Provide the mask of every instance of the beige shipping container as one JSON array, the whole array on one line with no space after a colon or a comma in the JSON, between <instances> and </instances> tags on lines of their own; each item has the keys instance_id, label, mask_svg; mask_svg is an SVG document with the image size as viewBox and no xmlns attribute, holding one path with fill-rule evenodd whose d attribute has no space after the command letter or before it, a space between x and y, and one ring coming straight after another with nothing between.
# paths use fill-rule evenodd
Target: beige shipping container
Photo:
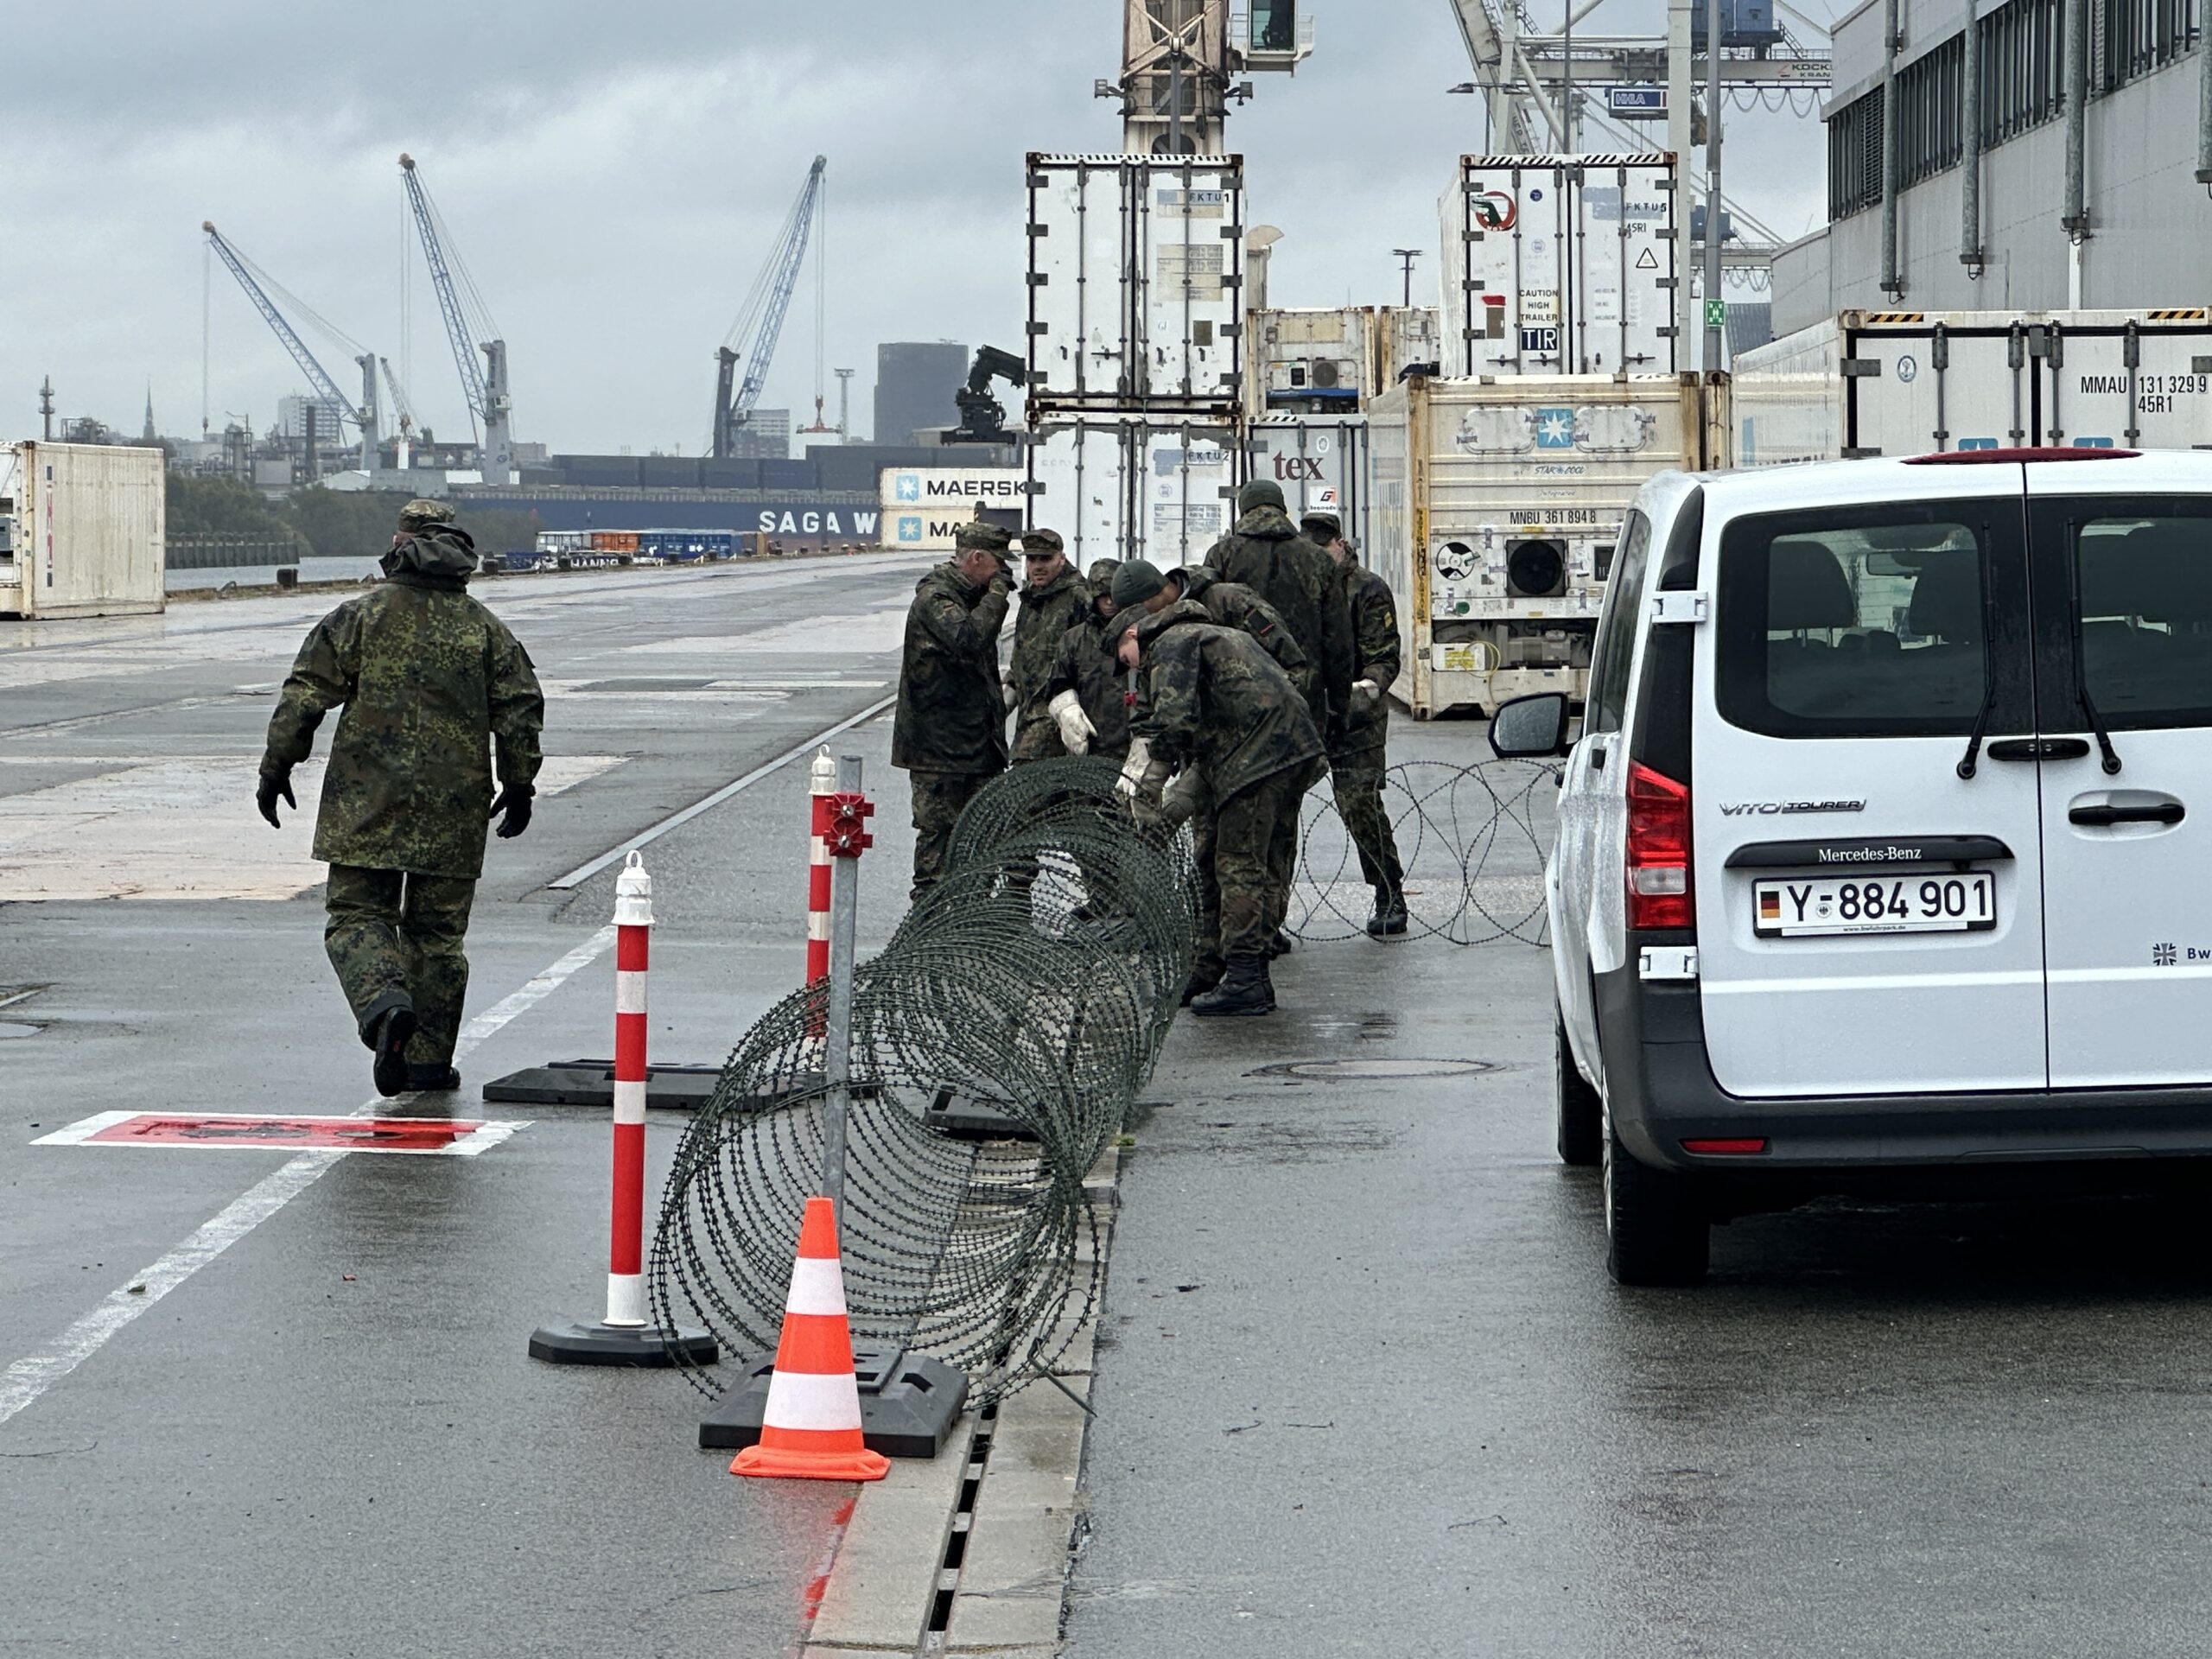
<instances>
[{"instance_id":1,"label":"beige shipping container","mask_svg":"<svg viewBox=\"0 0 2212 1659\"><path fill-rule=\"evenodd\" d=\"M165 606L165 456L159 448L24 442L0 446L0 618L32 619L159 613Z\"/></svg>"},{"instance_id":2,"label":"beige shipping container","mask_svg":"<svg viewBox=\"0 0 2212 1659\"><path fill-rule=\"evenodd\" d=\"M1395 693L1420 719L1458 709L1489 714L1515 696L1560 690L1580 702L1587 683L1590 647L1625 512L1640 486L1662 469L1703 470L1726 464L1727 387L1719 376L1533 376L1452 379L1412 378L1379 397L1370 415L1371 564L1383 574L1397 598L1407 651Z\"/></svg>"}]
</instances>

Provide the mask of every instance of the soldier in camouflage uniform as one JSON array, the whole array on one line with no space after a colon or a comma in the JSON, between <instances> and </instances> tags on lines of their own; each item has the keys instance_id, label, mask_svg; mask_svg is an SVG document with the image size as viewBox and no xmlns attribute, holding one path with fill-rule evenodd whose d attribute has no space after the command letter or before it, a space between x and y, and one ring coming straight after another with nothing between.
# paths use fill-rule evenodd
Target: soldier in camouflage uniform
<instances>
[{"instance_id":1,"label":"soldier in camouflage uniform","mask_svg":"<svg viewBox=\"0 0 2212 1659\"><path fill-rule=\"evenodd\" d=\"M1064 745L1070 753L1090 753L1120 761L1128 752L1131 694L1127 677L1112 653L1117 632L1109 626L1116 609L1110 587L1120 562L1103 559L1093 563L1085 581L1092 596L1089 613L1064 634L1045 689L1048 710L1059 727Z\"/></svg>"},{"instance_id":2,"label":"soldier in camouflage uniform","mask_svg":"<svg viewBox=\"0 0 2212 1659\"><path fill-rule=\"evenodd\" d=\"M1225 968L1217 983L1189 1001L1195 1014L1265 1014L1274 1008L1267 944L1282 920L1281 906L1302 797L1323 771L1323 738L1291 680L1249 634L1215 624L1203 607L1186 600L1155 613L1132 607L1115 619L1126 627L1116 651L1123 665L1142 671L1145 691L1120 790L1137 803L1156 798L1171 772L1197 773L1214 806L1211 867L1216 902L1202 920L1201 952Z\"/></svg>"},{"instance_id":3,"label":"soldier in camouflage uniform","mask_svg":"<svg viewBox=\"0 0 2212 1659\"><path fill-rule=\"evenodd\" d=\"M912 898L918 899L940 879L951 831L969 798L1007 767L1008 755L997 644L1008 607L1012 585L1007 565L1012 535L998 526L976 521L960 526L954 558L924 575L908 613L893 740L892 765L908 772L916 844Z\"/></svg>"},{"instance_id":4,"label":"soldier in camouflage uniform","mask_svg":"<svg viewBox=\"0 0 2212 1659\"><path fill-rule=\"evenodd\" d=\"M1064 637L1090 612L1091 593L1065 558L1061 536L1047 528L1033 528L1021 534L1020 543L1025 580L1020 592L1020 606L1008 668L1007 701L1016 719L1010 758L1014 765L1067 754L1060 719L1050 710L1050 683Z\"/></svg>"},{"instance_id":5,"label":"soldier in camouflage uniform","mask_svg":"<svg viewBox=\"0 0 2212 1659\"><path fill-rule=\"evenodd\" d=\"M477 563L473 543L444 503L418 499L407 504L383 566L387 580L326 616L308 635L283 686L270 725L256 799L264 817L277 825L276 801L296 807L289 773L309 755L318 723L331 709L342 709L323 782L313 855L329 863L325 945L373 1059L372 1074L379 1094L460 1086L452 1062L469 973L463 944L490 818L500 817L499 836L518 836L530 823L544 709L531 658L503 623L464 591ZM493 745L500 792L493 798Z\"/></svg>"},{"instance_id":6,"label":"soldier in camouflage uniform","mask_svg":"<svg viewBox=\"0 0 2212 1659\"><path fill-rule=\"evenodd\" d=\"M1393 597L1382 576L1357 563L1343 538L1340 522L1334 515L1313 514L1302 520L1301 531L1334 561L1346 593L1354 623L1356 661L1347 712L1330 741L1331 777L1337 810L1357 852L1363 878L1374 891L1375 905L1366 931L1376 938L1404 934L1408 930L1402 863L1382 797L1389 716L1388 690L1399 674L1402 660L1401 638Z\"/></svg>"},{"instance_id":7,"label":"soldier in camouflage uniform","mask_svg":"<svg viewBox=\"0 0 2212 1659\"><path fill-rule=\"evenodd\" d=\"M1140 605L1154 615L1185 599L1200 604L1217 625L1236 628L1255 638L1285 671L1311 707L1313 689L1318 682L1312 663L1278 612L1252 589L1240 582L1226 582L1205 567L1186 567L1163 571L1147 561L1135 559L1116 571L1115 597L1118 609Z\"/></svg>"},{"instance_id":8,"label":"soldier in camouflage uniform","mask_svg":"<svg viewBox=\"0 0 2212 1659\"><path fill-rule=\"evenodd\" d=\"M1347 711L1354 653L1351 620L1343 588L1326 555L1300 534L1287 515L1281 486L1263 479L1244 485L1237 497L1239 517L1231 534L1215 544L1203 563L1223 579L1251 588L1280 615L1317 674L1307 699L1317 726L1325 731Z\"/></svg>"}]
</instances>

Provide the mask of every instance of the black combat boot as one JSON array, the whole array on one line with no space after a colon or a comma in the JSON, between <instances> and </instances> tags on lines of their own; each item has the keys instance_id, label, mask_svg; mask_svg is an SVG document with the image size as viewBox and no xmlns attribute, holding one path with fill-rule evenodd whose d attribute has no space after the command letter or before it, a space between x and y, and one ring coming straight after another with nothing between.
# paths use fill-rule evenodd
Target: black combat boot
<instances>
[{"instance_id":1,"label":"black combat boot","mask_svg":"<svg viewBox=\"0 0 2212 1659\"><path fill-rule=\"evenodd\" d=\"M1294 948L1293 940L1280 928L1274 931L1265 948L1265 956L1268 960L1276 959L1290 954Z\"/></svg>"},{"instance_id":2,"label":"black combat boot","mask_svg":"<svg viewBox=\"0 0 2212 1659\"><path fill-rule=\"evenodd\" d=\"M1231 956L1225 974L1218 986L1192 1001L1192 1014L1201 1016L1226 1015L1264 1015L1274 1011L1274 1004L1264 954Z\"/></svg>"},{"instance_id":3,"label":"black combat boot","mask_svg":"<svg viewBox=\"0 0 2212 1659\"><path fill-rule=\"evenodd\" d=\"M1219 984L1225 970L1218 962L1201 962L1196 966L1181 995L1181 1006L1189 1007L1198 998L1210 992Z\"/></svg>"},{"instance_id":4,"label":"black combat boot","mask_svg":"<svg viewBox=\"0 0 2212 1659\"><path fill-rule=\"evenodd\" d=\"M405 1047L417 1028L417 1016L411 1006L402 1005L385 1011L369 1029L369 1045L373 1052L372 1078L378 1094L389 1098L408 1090L410 1068L405 1058Z\"/></svg>"},{"instance_id":5,"label":"black combat boot","mask_svg":"<svg viewBox=\"0 0 2212 1659\"><path fill-rule=\"evenodd\" d=\"M1376 891L1375 911L1366 925L1366 931L1370 937L1378 938L1404 935L1408 931L1408 916L1402 892L1379 887Z\"/></svg>"},{"instance_id":6,"label":"black combat boot","mask_svg":"<svg viewBox=\"0 0 2212 1659\"><path fill-rule=\"evenodd\" d=\"M407 1066L407 1091L413 1092L457 1090L461 1086L460 1073L449 1064L410 1062Z\"/></svg>"}]
</instances>

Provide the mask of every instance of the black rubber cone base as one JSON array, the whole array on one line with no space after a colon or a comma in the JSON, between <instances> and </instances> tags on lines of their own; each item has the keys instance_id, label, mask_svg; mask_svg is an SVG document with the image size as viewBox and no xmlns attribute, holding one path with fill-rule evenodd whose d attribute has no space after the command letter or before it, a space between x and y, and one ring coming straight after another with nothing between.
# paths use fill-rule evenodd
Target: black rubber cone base
<instances>
[{"instance_id":1,"label":"black rubber cone base","mask_svg":"<svg viewBox=\"0 0 2212 1659\"><path fill-rule=\"evenodd\" d=\"M690 1363L702 1364L716 1363L719 1355L715 1338L705 1331L691 1327L677 1326L672 1341L664 1327L613 1327L599 1322L578 1322L540 1327L530 1338L528 1351L531 1357L556 1363L662 1368L676 1363L671 1347L680 1348Z\"/></svg>"},{"instance_id":2,"label":"black rubber cone base","mask_svg":"<svg viewBox=\"0 0 2212 1659\"><path fill-rule=\"evenodd\" d=\"M932 1357L906 1352L890 1345L855 1344L855 1357L861 1411L863 1441L867 1448L889 1457L931 1459L942 1450L965 1402L969 1382L963 1372ZM747 1363L743 1376L702 1423L698 1440L702 1450L738 1450L759 1441L774 1360L770 1355Z\"/></svg>"}]
</instances>

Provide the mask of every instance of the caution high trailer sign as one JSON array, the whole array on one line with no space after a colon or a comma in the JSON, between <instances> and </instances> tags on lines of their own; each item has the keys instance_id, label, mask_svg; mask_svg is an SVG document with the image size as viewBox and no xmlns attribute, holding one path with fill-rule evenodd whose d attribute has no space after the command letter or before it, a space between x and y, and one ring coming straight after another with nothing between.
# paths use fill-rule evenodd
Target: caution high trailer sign
<instances>
[{"instance_id":1,"label":"caution high trailer sign","mask_svg":"<svg viewBox=\"0 0 2212 1659\"><path fill-rule=\"evenodd\" d=\"M1440 204L1442 234L1443 373L1447 377L1672 372L1680 366L1671 301L1679 276L1676 195L1672 162L1662 156L1465 156Z\"/></svg>"}]
</instances>

